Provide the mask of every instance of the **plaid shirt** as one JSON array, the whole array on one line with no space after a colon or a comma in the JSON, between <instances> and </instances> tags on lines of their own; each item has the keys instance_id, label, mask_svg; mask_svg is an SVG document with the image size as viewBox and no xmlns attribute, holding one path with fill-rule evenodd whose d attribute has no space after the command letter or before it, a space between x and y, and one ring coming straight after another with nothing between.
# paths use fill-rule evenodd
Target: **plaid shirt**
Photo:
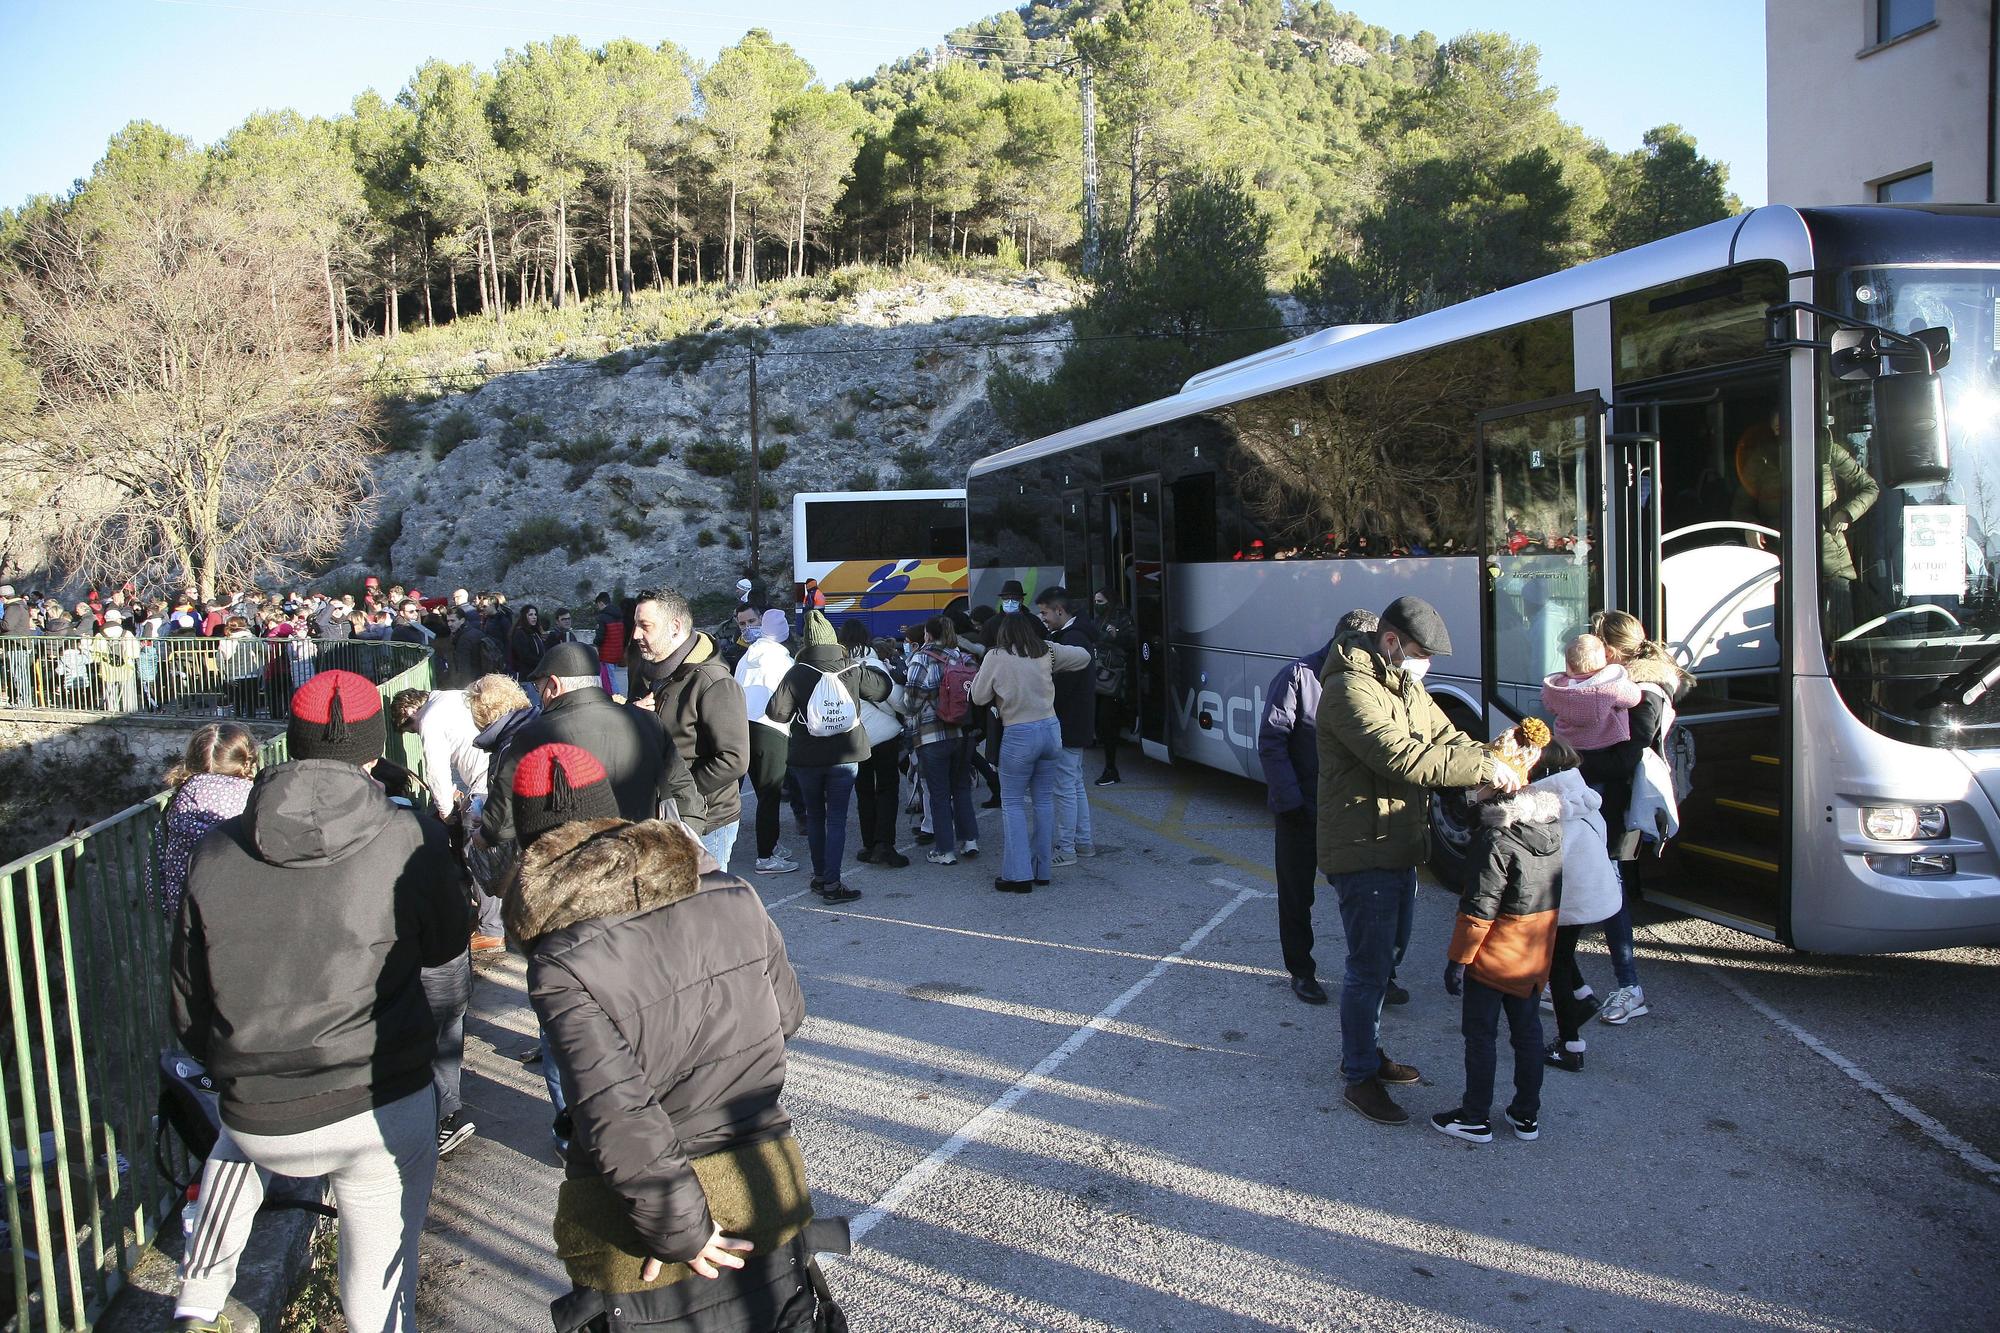
<instances>
[{"instance_id":1,"label":"plaid shirt","mask_svg":"<svg viewBox=\"0 0 2000 1333\"><path fill-rule=\"evenodd\" d=\"M945 668L949 663L974 661L970 655L959 649L928 645L911 656L904 690L910 702L920 704L916 717L916 746L955 738L964 734L963 726L939 721L936 711L936 697Z\"/></svg>"}]
</instances>

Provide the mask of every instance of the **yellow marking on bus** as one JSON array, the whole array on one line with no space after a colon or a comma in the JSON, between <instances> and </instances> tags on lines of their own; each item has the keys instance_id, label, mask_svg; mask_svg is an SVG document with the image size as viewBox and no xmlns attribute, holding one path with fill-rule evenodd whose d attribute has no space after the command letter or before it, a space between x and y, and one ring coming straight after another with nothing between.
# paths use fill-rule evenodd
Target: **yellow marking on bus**
<instances>
[{"instance_id":1,"label":"yellow marking on bus","mask_svg":"<svg viewBox=\"0 0 2000 1333\"><path fill-rule=\"evenodd\" d=\"M1751 758L1753 762L1767 765L1776 766L1781 762L1777 757L1761 755L1752 755Z\"/></svg>"},{"instance_id":2,"label":"yellow marking on bus","mask_svg":"<svg viewBox=\"0 0 2000 1333\"><path fill-rule=\"evenodd\" d=\"M1682 841L1679 845L1682 852L1725 861L1773 874L1777 873L1780 867L1775 863L1725 850L1710 848Z\"/></svg>"},{"instance_id":3,"label":"yellow marking on bus","mask_svg":"<svg viewBox=\"0 0 2000 1333\"><path fill-rule=\"evenodd\" d=\"M1775 818L1781 813L1775 807L1725 798L1717 798L1715 803L1719 806L1744 812Z\"/></svg>"}]
</instances>

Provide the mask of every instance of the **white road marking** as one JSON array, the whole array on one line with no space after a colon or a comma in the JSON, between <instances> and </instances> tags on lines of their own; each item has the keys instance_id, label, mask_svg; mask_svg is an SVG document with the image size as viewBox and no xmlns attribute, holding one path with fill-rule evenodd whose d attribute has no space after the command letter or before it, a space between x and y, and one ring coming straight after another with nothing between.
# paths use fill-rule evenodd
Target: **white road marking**
<instances>
[{"instance_id":1,"label":"white road marking","mask_svg":"<svg viewBox=\"0 0 2000 1333\"><path fill-rule=\"evenodd\" d=\"M1275 893L1242 886L1220 877L1212 877L1208 882L1212 885L1233 891L1240 894L1246 894L1261 898L1272 898L1277 897Z\"/></svg>"},{"instance_id":2,"label":"white road marking","mask_svg":"<svg viewBox=\"0 0 2000 1333\"><path fill-rule=\"evenodd\" d=\"M2000 1164L1948 1129L1945 1125L1903 1097L1888 1089L1869 1073L1748 990L1734 978L1711 966L1703 965L1723 987L1810 1050L1820 1056L1913 1125L1938 1146L1958 1156L1993 1184L2000 1185Z\"/></svg>"},{"instance_id":3,"label":"white road marking","mask_svg":"<svg viewBox=\"0 0 2000 1333\"><path fill-rule=\"evenodd\" d=\"M932 1177L1043 1082L1167 972L1185 954L1198 947L1226 918L1260 892L1243 888L1167 957L1161 959L1139 980L1110 1003L986 1107L970 1119L927 1157L909 1169L880 1199L852 1222L849 1231L856 1242L897 1210L916 1188Z\"/></svg>"}]
</instances>

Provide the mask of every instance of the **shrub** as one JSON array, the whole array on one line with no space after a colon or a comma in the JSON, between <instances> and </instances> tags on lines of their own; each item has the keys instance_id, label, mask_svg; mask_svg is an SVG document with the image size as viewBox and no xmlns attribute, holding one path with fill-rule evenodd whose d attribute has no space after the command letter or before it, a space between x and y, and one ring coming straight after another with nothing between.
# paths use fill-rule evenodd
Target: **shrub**
<instances>
[{"instance_id":1,"label":"shrub","mask_svg":"<svg viewBox=\"0 0 2000 1333\"><path fill-rule=\"evenodd\" d=\"M762 469L767 472L775 470L783 466L789 455L789 447L784 441L777 441L767 444L760 444L759 461Z\"/></svg>"},{"instance_id":2,"label":"shrub","mask_svg":"<svg viewBox=\"0 0 2000 1333\"><path fill-rule=\"evenodd\" d=\"M704 528L697 532L696 541L698 546L704 548L713 546L716 541L715 535L711 530Z\"/></svg>"},{"instance_id":3,"label":"shrub","mask_svg":"<svg viewBox=\"0 0 2000 1333\"><path fill-rule=\"evenodd\" d=\"M746 466L731 479L729 502L732 508L744 510L749 508L752 493L749 470ZM767 511L777 508L778 498L774 489L769 486L762 486L759 492L761 506Z\"/></svg>"},{"instance_id":4,"label":"shrub","mask_svg":"<svg viewBox=\"0 0 2000 1333\"><path fill-rule=\"evenodd\" d=\"M617 508L611 520L611 525L618 531L630 539L637 540L650 535L652 528L646 513L630 508Z\"/></svg>"},{"instance_id":5,"label":"shrub","mask_svg":"<svg viewBox=\"0 0 2000 1333\"><path fill-rule=\"evenodd\" d=\"M726 545L733 550L740 550L744 548L745 543L741 534L734 528L725 529Z\"/></svg>"},{"instance_id":6,"label":"shrub","mask_svg":"<svg viewBox=\"0 0 2000 1333\"><path fill-rule=\"evenodd\" d=\"M431 430L431 442L435 456L442 459L466 441L480 434L477 419L470 413L462 409L458 409L445 416Z\"/></svg>"},{"instance_id":7,"label":"shrub","mask_svg":"<svg viewBox=\"0 0 2000 1333\"><path fill-rule=\"evenodd\" d=\"M528 442L549 439L548 426L543 417L536 413L518 413L507 422L501 437L503 445L510 448L516 448Z\"/></svg>"},{"instance_id":8,"label":"shrub","mask_svg":"<svg viewBox=\"0 0 2000 1333\"><path fill-rule=\"evenodd\" d=\"M397 510L386 513L372 531L364 553L364 560L372 567L386 570L391 564L393 546L401 535L403 523L403 511Z\"/></svg>"},{"instance_id":9,"label":"shrub","mask_svg":"<svg viewBox=\"0 0 2000 1333\"><path fill-rule=\"evenodd\" d=\"M622 374L646 359L644 353L635 351L631 352L619 351L600 356L595 362L596 369L601 373L607 375L615 375Z\"/></svg>"},{"instance_id":10,"label":"shrub","mask_svg":"<svg viewBox=\"0 0 2000 1333\"><path fill-rule=\"evenodd\" d=\"M595 464L605 461L615 453L617 446L607 433L600 430L591 432L558 445L548 455L572 464L589 463Z\"/></svg>"},{"instance_id":11,"label":"shrub","mask_svg":"<svg viewBox=\"0 0 2000 1333\"><path fill-rule=\"evenodd\" d=\"M413 452L422 448L428 436L427 429L409 400L401 399L388 402L383 409L381 437L384 448L393 452Z\"/></svg>"},{"instance_id":12,"label":"shrub","mask_svg":"<svg viewBox=\"0 0 2000 1333\"><path fill-rule=\"evenodd\" d=\"M834 438L841 440L852 440L858 437L858 427L852 418L843 417L835 421L830 429Z\"/></svg>"},{"instance_id":13,"label":"shrub","mask_svg":"<svg viewBox=\"0 0 2000 1333\"><path fill-rule=\"evenodd\" d=\"M510 467L511 474L517 479L524 480L529 476L531 469L530 461L524 457L517 457Z\"/></svg>"},{"instance_id":14,"label":"shrub","mask_svg":"<svg viewBox=\"0 0 2000 1333\"><path fill-rule=\"evenodd\" d=\"M746 461L745 451L735 444L721 441L701 441L687 447L683 453L683 461L700 475L718 478L730 476L742 470Z\"/></svg>"},{"instance_id":15,"label":"shrub","mask_svg":"<svg viewBox=\"0 0 2000 1333\"><path fill-rule=\"evenodd\" d=\"M413 572L416 577L428 579L436 576L439 571L444 552L444 545L440 543L418 558L414 566Z\"/></svg>"},{"instance_id":16,"label":"shrub","mask_svg":"<svg viewBox=\"0 0 2000 1333\"><path fill-rule=\"evenodd\" d=\"M798 433L802 427L797 415L787 412L769 415L765 422L775 433L790 435Z\"/></svg>"},{"instance_id":17,"label":"shrub","mask_svg":"<svg viewBox=\"0 0 2000 1333\"><path fill-rule=\"evenodd\" d=\"M503 549L508 567L527 559L564 547L569 547L576 538L574 530L560 520L545 515L527 520L510 531L504 539Z\"/></svg>"},{"instance_id":18,"label":"shrub","mask_svg":"<svg viewBox=\"0 0 2000 1333\"><path fill-rule=\"evenodd\" d=\"M860 467L849 473L842 483L842 489L850 491L869 491L881 489L878 471L871 467Z\"/></svg>"}]
</instances>

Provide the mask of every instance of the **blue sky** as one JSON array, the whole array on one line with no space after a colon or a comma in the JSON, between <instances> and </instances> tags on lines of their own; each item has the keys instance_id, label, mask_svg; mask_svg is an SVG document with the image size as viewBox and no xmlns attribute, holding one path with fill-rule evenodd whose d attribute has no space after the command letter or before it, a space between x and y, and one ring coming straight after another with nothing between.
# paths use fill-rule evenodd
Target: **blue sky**
<instances>
[{"instance_id":1,"label":"blue sky","mask_svg":"<svg viewBox=\"0 0 2000 1333\"><path fill-rule=\"evenodd\" d=\"M764 26L799 49L829 83L864 75L882 63L937 42L947 28L997 12L1000 0L878 0L866 7L829 4L826 0L689 0L75 0L0 0L0 203L16 203L36 192L60 192L89 171L112 133L132 119L151 119L206 144L258 109L288 106L314 114L338 114L366 87L391 96L423 60L433 56L488 67L508 48L567 31L594 45L617 35L649 42L670 38L705 59L753 26ZM1674 120L1695 135L1705 153L1729 163L1732 187L1749 205L1765 202L1764 7L1753 0L1682 0L1672 5L1595 0L1346 0L1366 20L1405 34L1427 29L1445 38L1474 27L1498 28L1541 47L1543 79L1559 87L1562 113L1617 150L1635 148L1647 127Z\"/></svg>"}]
</instances>

